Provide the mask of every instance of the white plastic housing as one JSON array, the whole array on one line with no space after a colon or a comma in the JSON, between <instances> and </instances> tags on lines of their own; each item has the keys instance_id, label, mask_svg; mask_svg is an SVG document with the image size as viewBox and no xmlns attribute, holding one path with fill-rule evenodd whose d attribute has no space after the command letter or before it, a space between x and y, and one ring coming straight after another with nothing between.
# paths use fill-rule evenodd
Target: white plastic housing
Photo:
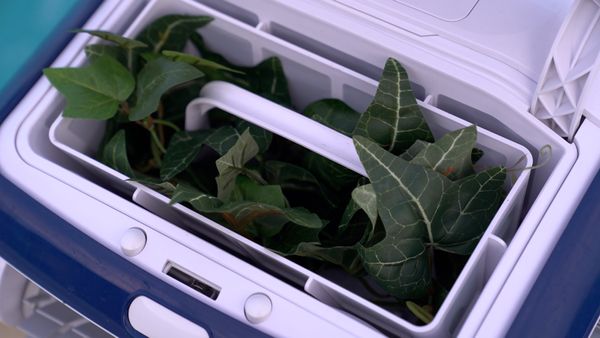
<instances>
[{"instance_id":1,"label":"white plastic housing","mask_svg":"<svg viewBox=\"0 0 600 338\"><path fill-rule=\"evenodd\" d=\"M277 39L217 13L212 13L217 19L201 31L208 45L240 64L252 65L271 55L277 55L282 59L296 106L304 106L319 98L326 97L332 85L342 88L354 106L365 107L370 99L369 94L375 91L377 82ZM294 112L226 83L212 83L203 89L203 97L188 107L186 129L197 129L203 112L213 107L218 107L298 143L360 173L365 174L350 139ZM188 226L250 257L283 276L293 276L293 280L318 299L328 304L345 310L389 332L411 332L415 326L409 323L320 276L294 264L200 215L182 206L174 206L177 211L200 222ZM514 186L509 179L506 186L510 191L504 204L490 225L478 248L434 321L427 329L431 332L442 332L453 326L461 308L468 306L481 280L475 277L478 270L496 264L507 246L504 238L510 238L518 225L530 171L524 171L514 176ZM124 184L137 186L134 200L153 212L181 224L181 217L169 210L167 198L134 183L124 183L126 177L93 159L93 155L102 135L103 123L95 121L76 120L59 117L51 128L50 137L55 145L82 163L99 176L112 181L118 190L127 190ZM531 154L523 147L480 128L478 144L486 154L479 164L483 167L494 165L510 166L525 157L524 168L532 163ZM450 115L427 103L419 102L436 137L471 124ZM173 11L175 3L168 3L169 9L164 8L166 3L158 1L150 5L151 10L141 15L127 33L132 36L153 18ZM178 4L180 13L189 13L197 6L183 1ZM245 44L252 41L247 50L249 58L242 58ZM484 279L488 277L485 273L480 276Z\"/></svg>"},{"instance_id":2,"label":"white plastic housing","mask_svg":"<svg viewBox=\"0 0 600 338\"><path fill-rule=\"evenodd\" d=\"M257 291L268 294L275 304L271 319L260 324L260 329L275 335L285 332L308 336L312 327L319 327L319 334L371 336L377 333L359 321L325 304L332 304L339 308L365 309L364 319L385 322L383 326L400 328L395 334L435 337L455 335L461 326L478 329L576 159L578 149L560 138L528 113L529 98L534 86L511 67L486 59L439 36L420 36L384 24L329 1L286 2L258 0L239 2L200 0L219 10L195 2L183 0L160 0L147 3L107 1L85 28L122 32L128 26L127 34L132 37L148 22L162 15L176 13L213 15L217 20L202 30L209 46L237 63L250 66L273 54L280 56L287 73L295 106L301 109L310 102L325 97L335 97L346 101L357 110L363 111L374 92L374 81L387 57L398 58L409 71L417 96L427 102L425 112L430 117L447 115L446 111L526 147L537 161L539 149L548 144L554 150L549 164L532 172L524 203L525 214L511 212L508 225L498 225L499 233L488 230L488 241L482 241L452 291L433 323L420 327L409 324L361 301L359 297L322 278L296 267L288 270L287 284L259 269L289 264L278 262L279 256L268 259L270 252L223 231L221 226L199 223L199 214L181 206L168 209L158 193L114 179L116 173L105 168L89 170L89 161L84 167L49 144L49 128L62 109L63 100L45 79L40 81L0 128L0 171L27 192L78 228L115 252L121 253L120 238L129 227L139 227L146 232L149 241L141 254L128 259L158 277L239 320L246 320L241 301ZM69 146L81 161L93 154L102 130L97 124L81 121L55 125L55 141ZM178 284L163 273L164 267L170 260L220 286L225 297L214 303ZM84 63L83 48L91 39L79 34L53 66L80 66ZM264 260L264 266L253 267L211 244L223 245L231 251ZM303 285L317 300L288 285ZM83 127L90 139L78 137ZM460 124L452 117L447 120L456 127ZM68 205L79 205L75 210Z\"/></svg>"}]
</instances>

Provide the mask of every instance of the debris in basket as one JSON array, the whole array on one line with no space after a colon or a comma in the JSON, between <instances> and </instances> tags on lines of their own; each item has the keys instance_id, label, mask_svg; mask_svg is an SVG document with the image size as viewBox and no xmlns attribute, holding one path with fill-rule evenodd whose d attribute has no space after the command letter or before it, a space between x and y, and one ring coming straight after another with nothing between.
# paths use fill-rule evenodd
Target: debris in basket
<instances>
[{"instance_id":1,"label":"debris in basket","mask_svg":"<svg viewBox=\"0 0 600 338\"><path fill-rule=\"evenodd\" d=\"M172 15L160 18L146 27L135 40L100 31L80 31L106 40L110 44L94 44L86 47L89 65L82 68L46 69L44 73L55 87L66 97L67 104L63 114L67 117L106 120L105 135L96 156L104 164L170 197L172 203L184 203L217 222L301 264L335 265L360 279L367 276L397 300L394 306L401 306L414 314L414 320L431 321L464 264L462 257L470 255L504 199L505 167L496 167L477 172L472 165L485 155L476 147L477 128L472 126L451 132L435 140L411 90L407 72L398 61L390 58L386 63L375 97L365 112L361 114L342 101L332 98L317 101L306 107L302 114L353 138L356 150L368 176L364 177L324 157L218 109L209 111L210 128L193 132L183 131L185 105L196 97L203 85L212 80L228 81L287 107L293 107L282 63L277 57L271 57L251 68L236 65L209 48L198 29L212 21L211 17ZM184 53L188 41L195 47L197 54ZM372 302L382 298L374 293Z\"/></svg>"}]
</instances>

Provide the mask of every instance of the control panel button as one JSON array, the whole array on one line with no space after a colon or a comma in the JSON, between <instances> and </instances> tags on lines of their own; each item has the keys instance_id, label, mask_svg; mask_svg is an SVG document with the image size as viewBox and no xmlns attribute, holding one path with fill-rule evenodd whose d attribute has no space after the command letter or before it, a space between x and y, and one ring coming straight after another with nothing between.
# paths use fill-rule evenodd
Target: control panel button
<instances>
[{"instance_id":1,"label":"control panel button","mask_svg":"<svg viewBox=\"0 0 600 338\"><path fill-rule=\"evenodd\" d=\"M269 297L262 293L257 293L252 295L246 300L244 308L246 318L250 323L257 324L267 319L271 313L272 309L272 303Z\"/></svg>"}]
</instances>

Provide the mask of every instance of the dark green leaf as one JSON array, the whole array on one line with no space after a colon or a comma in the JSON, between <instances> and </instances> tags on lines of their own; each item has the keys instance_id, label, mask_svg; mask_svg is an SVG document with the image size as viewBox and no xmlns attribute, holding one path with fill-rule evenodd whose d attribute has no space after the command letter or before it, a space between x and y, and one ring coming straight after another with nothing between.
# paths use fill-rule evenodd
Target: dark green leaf
<instances>
[{"instance_id":1,"label":"dark green leaf","mask_svg":"<svg viewBox=\"0 0 600 338\"><path fill-rule=\"evenodd\" d=\"M165 50L181 51L184 47L190 36L199 28L211 22L213 18L206 16L169 15L168 15L160 18L150 24L138 35L137 39L151 47L154 52L158 52Z\"/></svg>"},{"instance_id":2,"label":"dark green leaf","mask_svg":"<svg viewBox=\"0 0 600 338\"><path fill-rule=\"evenodd\" d=\"M357 151L369 177L377 197L378 211L388 234L400 234L406 238L423 238L426 234L431 242L432 236L431 231L432 221L444 192L451 182L445 176L424 167L410 163L386 151L375 143L361 136L355 136L354 141Z\"/></svg>"},{"instance_id":3,"label":"dark green leaf","mask_svg":"<svg viewBox=\"0 0 600 338\"><path fill-rule=\"evenodd\" d=\"M236 143L238 140L240 135L235 128L229 126L225 126L217 129L206 138L205 144L210 147L214 150L221 155L225 155Z\"/></svg>"},{"instance_id":4,"label":"dark green leaf","mask_svg":"<svg viewBox=\"0 0 600 338\"><path fill-rule=\"evenodd\" d=\"M192 66L185 63L171 61L162 57L151 61L144 66L138 75L136 96L137 100L136 106L132 109L130 116L131 121L142 120L157 110L162 95L167 91L173 87L203 76L203 73Z\"/></svg>"},{"instance_id":5,"label":"dark green leaf","mask_svg":"<svg viewBox=\"0 0 600 338\"><path fill-rule=\"evenodd\" d=\"M477 163L483 156L484 155L484 151L480 149L476 148L474 148L471 155L471 160L473 164Z\"/></svg>"},{"instance_id":6,"label":"dark green leaf","mask_svg":"<svg viewBox=\"0 0 600 338\"><path fill-rule=\"evenodd\" d=\"M195 32L190 35L190 41L196 48L201 55L202 58L206 59L236 70L239 71L238 67L235 66L231 63L224 57L220 54L216 53L212 51L207 47L202 35L197 32Z\"/></svg>"},{"instance_id":7,"label":"dark green leaf","mask_svg":"<svg viewBox=\"0 0 600 338\"><path fill-rule=\"evenodd\" d=\"M127 100L135 87L135 80L125 67L113 58L106 56L102 56L95 59L88 67L80 68L46 68L44 73L50 81L67 99L67 104L63 114L66 117L94 119L104 120L113 117L116 113L120 102Z\"/></svg>"},{"instance_id":8,"label":"dark green leaf","mask_svg":"<svg viewBox=\"0 0 600 338\"><path fill-rule=\"evenodd\" d=\"M354 199L355 198L351 198L347 205L340 219L340 223L338 227L339 232L342 233L346 232L351 224L352 219L355 217L356 213L363 209L361 207Z\"/></svg>"},{"instance_id":9,"label":"dark green leaf","mask_svg":"<svg viewBox=\"0 0 600 338\"><path fill-rule=\"evenodd\" d=\"M165 181L169 180L187 168L198 155L207 137L214 132L212 130L203 130L196 132L192 132L180 131L174 134L171 139L168 147L163 159L160 174L162 180Z\"/></svg>"},{"instance_id":10,"label":"dark green leaf","mask_svg":"<svg viewBox=\"0 0 600 338\"><path fill-rule=\"evenodd\" d=\"M341 267L352 274L356 274L363 268L361 259L359 256L356 248L352 246L346 246L324 247L318 243L306 242L302 242L295 247L293 251L283 254L292 255L317 259L328 262Z\"/></svg>"},{"instance_id":11,"label":"dark green leaf","mask_svg":"<svg viewBox=\"0 0 600 338\"><path fill-rule=\"evenodd\" d=\"M208 49L201 35L195 33L191 35L190 40L198 50L202 58L212 61L234 70L235 72L225 70L217 71L212 71L206 70L207 76L212 80L220 80L230 82L253 92L268 99L290 108L292 105L288 87L288 83L280 60L276 57L272 57L264 60L254 67L242 67L234 65L228 61L225 57ZM238 73L240 72L246 73L244 75Z\"/></svg>"},{"instance_id":12,"label":"dark green leaf","mask_svg":"<svg viewBox=\"0 0 600 338\"><path fill-rule=\"evenodd\" d=\"M235 228L245 228L253 222L258 219L266 217L279 216L285 217L288 221L297 225L303 228L314 229L320 230L324 224L319 217L303 208L282 208L262 203L246 201L234 201L223 205L223 206L209 210L205 210L205 212L222 214L227 222Z\"/></svg>"},{"instance_id":13,"label":"dark green leaf","mask_svg":"<svg viewBox=\"0 0 600 338\"><path fill-rule=\"evenodd\" d=\"M289 223L275 236L267 242L267 246L271 249L283 255L286 255L295 251L303 243L315 243L319 241L319 234L325 224L319 219L319 217L310 213L306 215L313 215L314 219L313 221L315 226L309 227L303 226L293 223ZM305 209L301 209L303 212L308 213Z\"/></svg>"},{"instance_id":14,"label":"dark green leaf","mask_svg":"<svg viewBox=\"0 0 600 338\"><path fill-rule=\"evenodd\" d=\"M256 202L271 205L280 208L286 208L289 206L287 201L280 186L276 185L261 185L245 176L238 176L236 182L234 192L235 200Z\"/></svg>"},{"instance_id":15,"label":"dark green leaf","mask_svg":"<svg viewBox=\"0 0 600 338\"><path fill-rule=\"evenodd\" d=\"M432 169L448 177L453 180L462 178L472 174L474 171L471 159L471 155L477 139L477 129L473 124L472 126L457 130L446 134L441 138L435 142L430 144L420 151L411 161L411 163L422 165Z\"/></svg>"},{"instance_id":16,"label":"dark green leaf","mask_svg":"<svg viewBox=\"0 0 600 338\"><path fill-rule=\"evenodd\" d=\"M356 188L352 191L352 198L356 203L367 215L373 226L376 224L378 217L377 203L377 199L376 194L371 184L367 184Z\"/></svg>"},{"instance_id":17,"label":"dark green leaf","mask_svg":"<svg viewBox=\"0 0 600 338\"><path fill-rule=\"evenodd\" d=\"M236 123L235 127L238 133L242 133L244 130L248 129L251 135L257 143L259 147L259 152L262 153L266 152L270 145L273 137L272 133L263 128L259 127L244 120L239 119Z\"/></svg>"},{"instance_id":18,"label":"dark green leaf","mask_svg":"<svg viewBox=\"0 0 600 338\"><path fill-rule=\"evenodd\" d=\"M417 238L406 238L402 236L388 235L380 242L368 248L361 247L359 251L364 263L364 268L370 275L374 277L378 284L394 296L401 299L412 299L424 296L431 283L431 273L425 246L422 240Z\"/></svg>"},{"instance_id":19,"label":"dark green leaf","mask_svg":"<svg viewBox=\"0 0 600 338\"><path fill-rule=\"evenodd\" d=\"M470 254L487 228L504 198L503 184L506 178L506 168L497 167L473 175L453 183L445 193L438 210L433 220L432 228L434 244L436 248L459 254Z\"/></svg>"},{"instance_id":20,"label":"dark green leaf","mask_svg":"<svg viewBox=\"0 0 600 338\"><path fill-rule=\"evenodd\" d=\"M264 168L268 181L272 184L280 185L283 190L290 192L302 192L315 194L320 196L324 202L326 202L329 207L336 207L338 203L337 196L327 188L321 185L311 172L299 166L289 163L272 160L264 163Z\"/></svg>"},{"instance_id":21,"label":"dark green leaf","mask_svg":"<svg viewBox=\"0 0 600 338\"><path fill-rule=\"evenodd\" d=\"M216 178L218 189L218 195L219 199L226 201L231 195L235 186L236 179L239 174L248 174L249 172L245 167L246 163L256 156L259 150L259 147L250 134L247 129L238 139L234 146L230 148L227 153L217 160L216 165L220 175Z\"/></svg>"},{"instance_id":22,"label":"dark green leaf","mask_svg":"<svg viewBox=\"0 0 600 338\"><path fill-rule=\"evenodd\" d=\"M98 30L85 30L77 30L74 32L81 32L89 34L103 39L112 42L125 49L143 48L148 46L143 42L133 39L126 38L116 34L110 32Z\"/></svg>"},{"instance_id":23,"label":"dark green leaf","mask_svg":"<svg viewBox=\"0 0 600 338\"><path fill-rule=\"evenodd\" d=\"M131 179L132 182L136 182L145 185L154 190L164 195L171 196L175 191L177 187L170 182L164 182L160 180L153 177L139 174L135 174L135 179Z\"/></svg>"},{"instance_id":24,"label":"dark green leaf","mask_svg":"<svg viewBox=\"0 0 600 338\"><path fill-rule=\"evenodd\" d=\"M224 70L205 70L207 77L210 81L220 80L230 82L246 89L250 90L250 85L247 79L246 69L242 69L245 68L234 65L221 55L212 51L207 48L201 35L197 33L193 33L190 37L190 40L200 54L202 58L218 63L232 69L236 70L235 72L231 72Z\"/></svg>"},{"instance_id":25,"label":"dark green leaf","mask_svg":"<svg viewBox=\"0 0 600 338\"><path fill-rule=\"evenodd\" d=\"M184 85L179 86L170 90L160 99L163 104L165 114L164 119L182 126L184 125L185 117L185 111L188 103L194 99L198 98L202 87L207 83L207 77L203 77L189 82Z\"/></svg>"},{"instance_id":26,"label":"dark green leaf","mask_svg":"<svg viewBox=\"0 0 600 338\"><path fill-rule=\"evenodd\" d=\"M139 55L145 60L143 61L149 62L162 57L161 54L153 52L144 52Z\"/></svg>"},{"instance_id":27,"label":"dark green leaf","mask_svg":"<svg viewBox=\"0 0 600 338\"><path fill-rule=\"evenodd\" d=\"M201 192L193 187L187 184L179 183L176 188L170 201L169 204L174 204L183 202L187 202L191 204L197 211L204 212L208 212L213 210L222 206L223 203L217 198Z\"/></svg>"},{"instance_id":28,"label":"dark green leaf","mask_svg":"<svg viewBox=\"0 0 600 338\"><path fill-rule=\"evenodd\" d=\"M365 136L373 140L387 150L397 155L402 153L412 145L418 139L432 143L433 137L422 114L412 91L406 70L402 66L397 60L390 58L386 63L374 100L361 116L353 135Z\"/></svg>"},{"instance_id":29,"label":"dark green leaf","mask_svg":"<svg viewBox=\"0 0 600 338\"><path fill-rule=\"evenodd\" d=\"M129 177L133 178L135 175L129 163L127 155L126 146L126 138L124 130L119 130L105 146L103 150L102 161L107 165L125 175Z\"/></svg>"},{"instance_id":30,"label":"dark green leaf","mask_svg":"<svg viewBox=\"0 0 600 338\"><path fill-rule=\"evenodd\" d=\"M314 152L307 152L303 159L303 163L306 169L313 173L318 180L337 190L352 188L355 184L360 175L353 171L330 160Z\"/></svg>"},{"instance_id":31,"label":"dark green leaf","mask_svg":"<svg viewBox=\"0 0 600 338\"><path fill-rule=\"evenodd\" d=\"M354 110L341 100L335 99L323 99L315 102L306 107L303 114L319 122L324 125L348 136L351 136L357 124L360 117L360 114Z\"/></svg>"},{"instance_id":32,"label":"dark green leaf","mask_svg":"<svg viewBox=\"0 0 600 338\"><path fill-rule=\"evenodd\" d=\"M126 65L127 61L125 51L117 46L113 45L101 44L94 44L90 45L87 45L84 50L90 62L94 62L97 59L102 56L107 56L119 61L122 65Z\"/></svg>"},{"instance_id":33,"label":"dark green leaf","mask_svg":"<svg viewBox=\"0 0 600 338\"><path fill-rule=\"evenodd\" d=\"M271 57L263 61L256 66L251 68L247 68L243 69L247 75L246 77L249 84L249 89L255 93L268 99L287 107L291 107L292 105L286 77L280 59L276 57Z\"/></svg>"},{"instance_id":34,"label":"dark green leaf","mask_svg":"<svg viewBox=\"0 0 600 338\"><path fill-rule=\"evenodd\" d=\"M430 145L431 143L425 141L419 140L417 140L416 142L403 153L399 156L403 159L407 161L410 161L422 151Z\"/></svg>"},{"instance_id":35,"label":"dark green leaf","mask_svg":"<svg viewBox=\"0 0 600 338\"><path fill-rule=\"evenodd\" d=\"M164 56L174 61L184 62L194 66L203 71L210 70L214 70L227 71L232 73L245 74L244 72L234 69L210 60L206 59L193 55L179 52L166 50L162 52Z\"/></svg>"}]
</instances>

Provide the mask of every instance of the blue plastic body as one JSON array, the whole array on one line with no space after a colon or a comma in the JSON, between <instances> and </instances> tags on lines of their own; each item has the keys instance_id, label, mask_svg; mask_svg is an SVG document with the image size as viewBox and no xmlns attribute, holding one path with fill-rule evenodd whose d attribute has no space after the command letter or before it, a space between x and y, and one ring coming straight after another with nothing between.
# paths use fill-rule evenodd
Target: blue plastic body
<instances>
[{"instance_id":1,"label":"blue plastic body","mask_svg":"<svg viewBox=\"0 0 600 338\"><path fill-rule=\"evenodd\" d=\"M587 337L594 327L596 320L600 314L600 172L593 181L583 199L556 246L521 309L508 334L509 337Z\"/></svg>"},{"instance_id":2,"label":"blue plastic body","mask_svg":"<svg viewBox=\"0 0 600 338\"><path fill-rule=\"evenodd\" d=\"M118 337L141 336L130 325L127 318L127 310L131 301L138 295L144 295L205 328L212 337L265 337L263 333L204 304L153 276L104 247L54 214L0 175L0 256L45 289L82 314ZM35 58L25 63L19 75L2 95L6 99L0 102L0 123L21 99L41 74L41 70L53 61L72 36L70 30L81 26L100 4L98 0L81 2L67 14L51 35L51 39L44 42L38 50L45 50Z\"/></svg>"}]
</instances>

